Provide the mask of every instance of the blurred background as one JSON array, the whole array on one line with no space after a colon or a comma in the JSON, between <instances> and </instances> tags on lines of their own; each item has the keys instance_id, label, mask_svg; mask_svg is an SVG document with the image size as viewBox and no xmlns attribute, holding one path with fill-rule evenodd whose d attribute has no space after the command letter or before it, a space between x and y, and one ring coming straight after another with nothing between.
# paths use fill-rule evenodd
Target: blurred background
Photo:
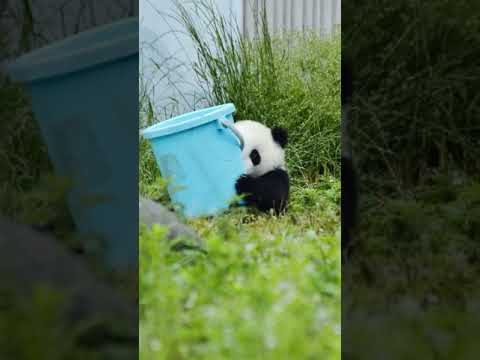
<instances>
[{"instance_id":1,"label":"blurred background","mask_svg":"<svg viewBox=\"0 0 480 360\"><path fill-rule=\"evenodd\" d=\"M66 200L69 184L56 175L41 132L37 116L32 109L32 102L25 84L14 82L2 66L14 61L22 55L95 27L119 20L138 16L138 0L103 1L83 0L5 0L0 2L0 243L0 332L0 359L76 359L135 358L137 354L138 333L137 304L137 269L116 273L105 267L103 262L91 254L85 252L86 241L77 235ZM46 100L73 109L85 104L86 94L72 88L72 102L60 100L48 88L40 95ZM132 108L138 107L138 88L124 89L130 95ZM134 144L137 145L137 117L130 118L133 128ZM135 68L126 78L136 81L138 74ZM74 125L82 127L89 119L78 119ZM48 123L56 114L52 110L52 116L41 117ZM135 181L132 191L136 190L136 171L130 174ZM77 133L75 137L78 142L85 142ZM130 223L138 225L135 215ZM57 137L64 138L62 131L58 131ZM132 153L136 154L136 146L131 146Z\"/></svg>"},{"instance_id":2,"label":"blurred background","mask_svg":"<svg viewBox=\"0 0 480 360\"><path fill-rule=\"evenodd\" d=\"M47 0L43 1L37 0L6 0L1 2L0 9L2 27L5 44L4 51L0 54L3 58L20 54L85 30L97 26L119 19L138 15L138 0L114 0L100 3L94 0Z\"/></svg>"}]
</instances>

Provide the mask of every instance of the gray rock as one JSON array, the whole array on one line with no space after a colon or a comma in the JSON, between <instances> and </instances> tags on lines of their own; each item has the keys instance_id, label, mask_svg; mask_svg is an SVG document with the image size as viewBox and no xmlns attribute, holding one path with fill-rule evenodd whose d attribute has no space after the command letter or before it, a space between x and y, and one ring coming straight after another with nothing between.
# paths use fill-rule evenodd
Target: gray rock
<instances>
[{"instance_id":1,"label":"gray rock","mask_svg":"<svg viewBox=\"0 0 480 360\"><path fill-rule=\"evenodd\" d=\"M195 231L181 222L180 221L175 214L160 204L149 199L143 198L141 197L139 201L139 216L140 222L150 228L154 224L165 226L169 229L168 238L171 240L178 238L182 238L189 239L189 245L202 248L202 243Z\"/></svg>"},{"instance_id":2,"label":"gray rock","mask_svg":"<svg viewBox=\"0 0 480 360\"><path fill-rule=\"evenodd\" d=\"M13 223L9 220L0 217L0 279L1 289L11 291L21 298L28 299L37 287L44 287L57 291L64 296L66 306L64 316L66 323L72 325L85 320L98 318L111 319L122 324L123 334L132 343L136 341L138 324L138 307L133 301L129 301L123 293L101 281L99 276L92 271L86 264L84 258L71 254L59 242L49 235L37 232L27 226Z\"/></svg>"}]
</instances>

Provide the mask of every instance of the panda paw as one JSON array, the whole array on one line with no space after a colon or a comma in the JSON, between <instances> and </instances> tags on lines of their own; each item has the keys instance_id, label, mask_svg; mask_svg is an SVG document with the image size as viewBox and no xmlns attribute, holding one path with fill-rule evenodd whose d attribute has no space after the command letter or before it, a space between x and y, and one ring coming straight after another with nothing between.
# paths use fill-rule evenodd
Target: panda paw
<instances>
[{"instance_id":1,"label":"panda paw","mask_svg":"<svg viewBox=\"0 0 480 360\"><path fill-rule=\"evenodd\" d=\"M238 195L244 194L251 193L252 188L252 184L254 180L254 178L249 175L241 175L237 180L235 186L236 191Z\"/></svg>"}]
</instances>

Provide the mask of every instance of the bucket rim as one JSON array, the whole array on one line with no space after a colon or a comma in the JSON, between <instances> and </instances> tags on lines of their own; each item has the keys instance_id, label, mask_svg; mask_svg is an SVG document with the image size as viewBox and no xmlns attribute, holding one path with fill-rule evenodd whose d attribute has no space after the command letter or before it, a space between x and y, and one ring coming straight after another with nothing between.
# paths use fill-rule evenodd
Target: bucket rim
<instances>
[{"instance_id":1,"label":"bucket rim","mask_svg":"<svg viewBox=\"0 0 480 360\"><path fill-rule=\"evenodd\" d=\"M6 73L11 76L13 80L21 82L33 82L76 72L109 62L133 55L138 52L138 40L139 34L138 25L138 17L131 17L87 30L34 50L21 56L5 66ZM97 42L84 45L73 51L61 51L65 46L91 36L118 28L128 28L130 25L134 30L122 35L115 39Z\"/></svg>"},{"instance_id":2,"label":"bucket rim","mask_svg":"<svg viewBox=\"0 0 480 360\"><path fill-rule=\"evenodd\" d=\"M212 121L214 121L225 115L231 114L236 111L235 107L233 103L228 103L186 113L155 124L141 130L141 135L147 139L154 139L159 137L166 136L200 126ZM191 116L196 115L196 118Z\"/></svg>"}]
</instances>

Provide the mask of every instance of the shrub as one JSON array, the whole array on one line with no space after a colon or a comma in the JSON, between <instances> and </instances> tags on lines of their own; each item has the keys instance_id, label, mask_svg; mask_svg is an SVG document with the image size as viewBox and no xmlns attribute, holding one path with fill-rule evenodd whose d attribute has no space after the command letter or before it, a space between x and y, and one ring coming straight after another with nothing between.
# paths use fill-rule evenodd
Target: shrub
<instances>
[{"instance_id":1,"label":"shrub","mask_svg":"<svg viewBox=\"0 0 480 360\"><path fill-rule=\"evenodd\" d=\"M353 4L347 3L344 13L347 24L357 24L354 29L351 25L342 35L342 45L348 58L354 59L356 83L351 125L353 145L360 167L378 182L393 181L396 188L407 188L417 184L434 168L444 171L454 167L468 173L477 173L480 168L480 149L478 141L480 130L478 126L479 110L477 91L480 79L477 50L480 45L479 26L477 5L464 1L422 2L406 0L394 3L385 1L366 3L360 8L349 8ZM365 190L374 188L365 185Z\"/></svg>"},{"instance_id":2,"label":"shrub","mask_svg":"<svg viewBox=\"0 0 480 360\"><path fill-rule=\"evenodd\" d=\"M236 119L253 119L263 122L268 126L281 125L287 128L290 134L290 144L288 160L289 165L294 174L312 179L322 173L339 175L340 138L340 37L337 35L330 39L324 39L313 33L288 33L271 35L266 24L266 11L257 25L259 36L252 39L244 37L234 23L220 14L212 5L202 1L195 9L199 19L191 17L192 12L182 5L178 4L177 20L182 24L192 40L197 50L197 59L194 64L194 70L211 106L231 102L237 107Z\"/></svg>"}]
</instances>

